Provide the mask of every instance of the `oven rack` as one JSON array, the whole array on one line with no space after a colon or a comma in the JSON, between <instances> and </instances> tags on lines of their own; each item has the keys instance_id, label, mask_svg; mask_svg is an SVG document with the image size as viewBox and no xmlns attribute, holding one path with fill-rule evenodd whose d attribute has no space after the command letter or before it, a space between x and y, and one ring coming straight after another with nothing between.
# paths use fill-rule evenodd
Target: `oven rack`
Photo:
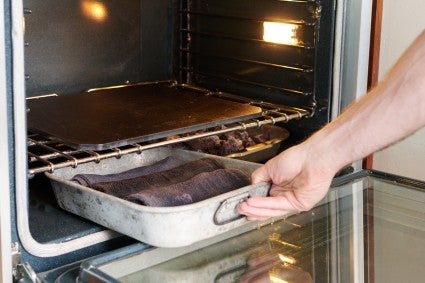
<instances>
[{"instance_id":1,"label":"oven rack","mask_svg":"<svg viewBox=\"0 0 425 283\"><path fill-rule=\"evenodd\" d=\"M36 174L46 172L52 173L56 169L67 167L76 167L80 164L91 162L99 163L102 159L113 158L119 158L124 155L131 154L140 154L145 150L158 147L171 145L196 139L214 135L218 135L238 130L245 130L251 128L258 128L267 124L286 123L292 120L300 119L312 115L309 111L302 109L292 107L276 105L260 101L250 101L249 104L263 108L262 116L257 119L253 119L230 125L224 125L228 128L218 130L211 128L202 133L187 133L182 136L171 139L163 139L141 143L134 144L100 151L95 151L76 149L72 148L53 138L48 138L36 133L28 133L27 141L28 153L28 175L30 179ZM246 102L246 99L229 94L219 93L209 93L209 95L214 95L237 101Z\"/></svg>"},{"instance_id":2,"label":"oven rack","mask_svg":"<svg viewBox=\"0 0 425 283\"><path fill-rule=\"evenodd\" d=\"M192 84L212 84L216 86L222 82L228 82L235 86L256 90L261 93L275 91L291 96L314 97L314 88L311 82L314 76L315 62L309 58L316 53L322 7L320 0L272 0L269 4L280 13L272 12L256 6L256 1L245 3L241 0L239 5L244 5L243 12L236 10L226 10L219 4L210 3L210 1L181 1L179 13L180 29L180 42L178 51L180 60L180 81ZM278 34L287 35L280 38L273 37L265 39L265 23L278 25L281 29ZM282 52L293 55L276 57L270 54ZM282 77L289 78L284 82L278 78ZM260 74L254 75L256 70L262 70ZM239 70L250 70L253 72L243 72ZM237 6L239 2L235 1L233 5Z\"/></svg>"}]
</instances>

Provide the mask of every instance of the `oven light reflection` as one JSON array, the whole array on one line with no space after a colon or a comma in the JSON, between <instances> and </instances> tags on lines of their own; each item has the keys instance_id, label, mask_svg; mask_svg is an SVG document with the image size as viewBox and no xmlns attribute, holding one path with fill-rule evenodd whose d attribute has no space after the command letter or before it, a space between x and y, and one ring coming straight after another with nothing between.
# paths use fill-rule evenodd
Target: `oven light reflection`
<instances>
[{"instance_id":1,"label":"oven light reflection","mask_svg":"<svg viewBox=\"0 0 425 283\"><path fill-rule=\"evenodd\" d=\"M301 247L284 241L280 239L281 235L277 233L273 233L268 236L269 241L273 244L273 243L287 247L290 247L294 249L299 250L301 249Z\"/></svg>"},{"instance_id":2,"label":"oven light reflection","mask_svg":"<svg viewBox=\"0 0 425 283\"><path fill-rule=\"evenodd\" d=\"M281 278L280 269L275 267L270 270L269 271L269 279L270 283L289 283L289 282Z\"/></svg>"},{"instance_id":3,"label":"oven light reflection","mask_svg":"<svg viewBox=\"0 0 425 283\"><path fill-rule=\"evenodd\" d=\"M281 279L277 277L275 277L271 275L270 274L270 278L269 278L271 283L289 283L288 281Z\"/></svg>"},{"instance_id":4,"label":"oven light reflection","mask_svg":"<svg viewBox=\"0 0 425 283\"><path fill-rule=\"evenodd\" d=\"M100 1L92 0L82 0L81 3L81 9L84 15L88 18L97 22L103 22L107 17L107 9L105 5L105 4Z\"/></svg>"},{"instance_id":5,"label":"oven light reflection","mask_svg":"<svg viewBox=\"0 0 425 283\"><path fill-rule=\"evenodd\" d=\"M294 265L296 262L296 260L292 257L284 255L279 253L278 256L280 260L284 263L290 264Z\"/></svg>"},{"instance_id":6,"label":"oven light reflection","mask_svg":"<svg viewBox=\"0 0 425 283\"><path fill-rule=\"evenodd\" d=\"M296 36L296 32L298 28L298 25L285 23L273 22L263 22L263 26L264 30L263 35L263 40L269 42L281 44L297 45L299 42Z\"/></svg>"}]
</instances>

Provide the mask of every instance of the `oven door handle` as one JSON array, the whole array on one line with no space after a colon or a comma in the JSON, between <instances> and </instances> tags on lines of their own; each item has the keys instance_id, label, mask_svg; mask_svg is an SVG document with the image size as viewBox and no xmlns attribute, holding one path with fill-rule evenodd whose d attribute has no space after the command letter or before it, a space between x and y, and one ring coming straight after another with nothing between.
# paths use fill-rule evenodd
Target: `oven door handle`
<instances>
[{"instance_id":1,"label":"oven door handle","mask_svg":"<svg viewBox=\"0 0 425 283\"><path fill-rule=\"evenodd\" d=\"M245 218L245 216L238 213L236 209L237 205L245 201L252 196L266 196L270 188L270 183L263 182L249 186L251 189L235 196L230 197L222 202L216 211L213 218L215 225L224 225L240 219Z\"/></svg>"}]
</instances>

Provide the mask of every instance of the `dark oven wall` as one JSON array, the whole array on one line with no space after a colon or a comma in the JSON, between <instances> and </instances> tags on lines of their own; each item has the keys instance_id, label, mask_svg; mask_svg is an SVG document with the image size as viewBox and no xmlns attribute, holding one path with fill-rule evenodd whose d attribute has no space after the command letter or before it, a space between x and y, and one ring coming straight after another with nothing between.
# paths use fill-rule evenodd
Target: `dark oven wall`
<instances>
[{"instance_id":1,"label":"dark oven wall","mask_svg":"<svg viewBox=\"0 0 425 283\"><path fill-rule=\"evenodd\" d=\"M119 0L97 1L93 0L67 1L42 0L26 0L25 5L26 9L25 18L25 64L27 96L55 93L64 94L83 91L90 88L124 84L137 82L173 79L173 62L175 58L173 54L175 40L178 1L166 0Z\"/></svg>"},{"instance_id":2,"label":"dark oven wall","mask_svg":"<svg viewBox=\"0 0 425 283\"><path fill-rule=\"evenodd\" d=\"M182 65L182 80L211 90L227 92L264 101L310 110L314 115L309 119L303 119L296 123L290 123L284 126L291 129L291 136L297 140L301 140L315 131L329 121L330 113L334 35L335 0L308 1L244 0L195 0L183 2L182 13L181 51Z\"/></svg>"}]
</instances>

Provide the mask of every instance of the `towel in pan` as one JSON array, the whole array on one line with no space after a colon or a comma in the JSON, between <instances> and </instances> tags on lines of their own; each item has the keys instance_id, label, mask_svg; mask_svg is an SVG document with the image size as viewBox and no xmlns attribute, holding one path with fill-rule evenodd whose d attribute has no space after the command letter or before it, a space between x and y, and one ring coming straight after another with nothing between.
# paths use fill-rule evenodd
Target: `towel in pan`
<instances>
[{"instance_id":1,"label":"towel in pan","mask_svg":"<svg viewBox=\"0 0 425 283\"><path fill-rule=\"evenodd\" d=\"M151 165L133 169L122 173L105 175L81 174L74 176L73 180L81 184L105 193L140 204L148 206L155 206L159 207L184 205L203 200L250 184L250 181L246 174L237 169L227 169L214 159L210 158L204 158L187 162L184 162L176 158L168 157Z\"/></svg>"}]
</instances>

